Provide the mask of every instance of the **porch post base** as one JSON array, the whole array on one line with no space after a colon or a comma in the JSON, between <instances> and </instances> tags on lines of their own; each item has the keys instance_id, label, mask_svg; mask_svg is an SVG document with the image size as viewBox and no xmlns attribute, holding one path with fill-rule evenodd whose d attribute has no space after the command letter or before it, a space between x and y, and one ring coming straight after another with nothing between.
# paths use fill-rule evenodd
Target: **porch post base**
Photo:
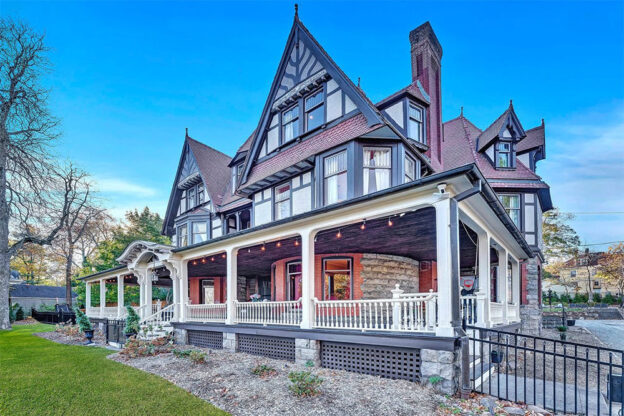
<instances>
[{"instance_id":1,"label":"porch post base","mask_svg":"<svg viewBox=\"0 0 624 416\"><path fill-rule=\"evenodd\" d=\"M174 330L174 340L175 344L179 344L184 345L188 344L188 334L186 329L176 328Z\"/></svg>"},{"instance_id":2,"label":"porch post base","mask_svg":"<svg viewBox=\"0 0 624 416\"><path fill-rule=\"evenodd\" d=\"M223 350L229 352L237 352L238 348L238 334L236 333L230 333L226 332L224 333L223 334Z\"/></svg>"},{"instance_id":3,"label":"porch post base","mask_svg":"<svg viewBox=\"0 0 624 416\"><path fill-rule=\"evenodd\" d=\"M430 386L438 393L445 394L454 395L460 390L461 370L461 348L457 347L454 351L444 351L428 349L420 349L421 361L421 383Z\"/></svg>"},{"instance_id":4,"label":"porch post base","mask_svg":"<svg viewBox=\"0 0 624 416\"><path fill-rule=\"evenodd\" d=\"M320 367L321 362L320 357L320 342L316 340L302 339L297 338L295 341L295 362L298 364L308 365L308 362L312 362L315 367Z\"/></svg>"}]
</instances>

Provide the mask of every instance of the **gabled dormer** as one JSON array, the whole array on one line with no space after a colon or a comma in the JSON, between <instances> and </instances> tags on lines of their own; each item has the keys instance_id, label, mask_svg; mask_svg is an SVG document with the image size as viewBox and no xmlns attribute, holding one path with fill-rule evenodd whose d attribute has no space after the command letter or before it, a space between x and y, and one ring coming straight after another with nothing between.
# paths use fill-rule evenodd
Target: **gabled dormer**
<instances>
[{"instance_id":1,"label":"gabled dormer","mask_svg":"<svg viewBox=\"0 0 624 416\"><path fill-rule=\"evenodd\" d=\"M327 54L296 16L257 128L253 138L240 181L241 185L246 182L254 166L267 160L279 153L317 135L358 114L363 114L368 126L383 124L383 118L374 106L340 69Z\"/></svg>"},{"instance_id":2,"label":"gabled dormer","mask_svg":"<svg viewBox=\"0 0 624 416\"><path fill-rule=\"evenodd\" d=\"M516 149L517 143L527 136L523 128L510 102L508 109L502 115L477 137L477 151L485 154L495 169L507 170L508 169L515 169L517 165L516 158Z\"/></svg>"},{"instance_id":3,"label":"gabled dormer","mask_svg":"<svg viewBox=\"0 0 624 416\"><path fill-rule=\"evenodd\" d=\"M210 237L208 232L210 217L223 198L223 192L229 180L228 167L231 160L228 156L191 138L187 134L184 143L165 216L162 233L169 236L177 235L178 245L185 245L204 240Z\"/></svg>"}]
</instances>

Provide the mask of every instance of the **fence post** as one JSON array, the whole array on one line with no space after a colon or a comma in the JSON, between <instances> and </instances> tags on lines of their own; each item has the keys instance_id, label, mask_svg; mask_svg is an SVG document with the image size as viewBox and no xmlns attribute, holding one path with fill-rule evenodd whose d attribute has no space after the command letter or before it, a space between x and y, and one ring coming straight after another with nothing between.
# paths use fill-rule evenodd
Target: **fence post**
<instances>
[{"instance_id":1,"label":"fence post","mask_svg":"<svg viewBox=\"0 0 624 416\"><path fill-rule=\"evenodd\" d=\"M400 330L401 318L401 303L399 302L401 295L405 292L399 288L400 284L396 284L395 289L391 289L393 301L393 309L392 330Z\"/></svg>"}]
</instances>

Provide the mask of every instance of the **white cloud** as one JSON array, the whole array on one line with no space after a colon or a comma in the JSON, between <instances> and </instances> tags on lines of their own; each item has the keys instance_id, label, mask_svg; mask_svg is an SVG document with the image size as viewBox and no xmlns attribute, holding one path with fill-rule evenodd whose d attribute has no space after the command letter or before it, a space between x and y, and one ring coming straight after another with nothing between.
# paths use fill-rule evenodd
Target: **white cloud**
<instances>
[{"instance_id":1,"label":"white cloud","mask_svg":"<svg viewBox=\"0 0 624 416\"><path fill-rule=\"evenodd\" d=\"M547 159L538 166L538 171L551 186L553 204L566 212L624 211L624 103L609 107L606 111L592 110L547 123L546 128ZM624 215L579 215L572 223L584 242L589 243L597 243L620 240L624 240Z\"/></svg>"},{"instance_id":2,"label":"white cloud","mask_svg":"<svg viewBox=\"0 0 624 416\"><path fill-rule=\"evenodd\" d=\"M158 193L155 189L142 185L130 182L124 179L118 178L98 178L94 178L96 187L100 192L114 194L126 194L144 197L152 197Z\"/></svg>"}]
</instances>

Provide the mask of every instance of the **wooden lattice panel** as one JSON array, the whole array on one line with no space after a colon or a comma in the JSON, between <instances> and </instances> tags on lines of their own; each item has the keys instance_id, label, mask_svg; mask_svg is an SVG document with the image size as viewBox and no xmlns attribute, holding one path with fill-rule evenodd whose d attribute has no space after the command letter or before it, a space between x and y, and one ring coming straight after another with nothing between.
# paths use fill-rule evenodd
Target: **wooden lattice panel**
<instances>
[{"instance_id":1,"label":"wooden lattice panel","mask_svg":"<svg viewBox=\"0 0 624 416\"><path fill-rule=\"evenodd\" d=\"M187 333L188 338L188 343L195 346L204 348L219 349L223 349L223 333L219 332L210 331L192 330L188 330Z\"/></svg>"},{"instance_id":2,"label":"wooden lattice panel","mask_svg":"<svg viewBox=\"0 0 624 416\"><path fill-rule=\"evenodd\" d=\"M367 345L327 342L321 342L321 366L326 368L337 369L395 379L405 379L410 381L419 382L421 377L420 368L420 349L412 349Z\"/></svg>"},{"instance_id":3,"label":"wooden lattice panel","mask_svg":"<svg viewBox=\"0 0 624 416\"><path fill-rule=\"evenodd\" d=\"M295 340L292 338L274 337L255 335L239 334L238 345L238 351L277 359L282 359L291 361L295 361Z\"/></svg>"}]
</instances>

